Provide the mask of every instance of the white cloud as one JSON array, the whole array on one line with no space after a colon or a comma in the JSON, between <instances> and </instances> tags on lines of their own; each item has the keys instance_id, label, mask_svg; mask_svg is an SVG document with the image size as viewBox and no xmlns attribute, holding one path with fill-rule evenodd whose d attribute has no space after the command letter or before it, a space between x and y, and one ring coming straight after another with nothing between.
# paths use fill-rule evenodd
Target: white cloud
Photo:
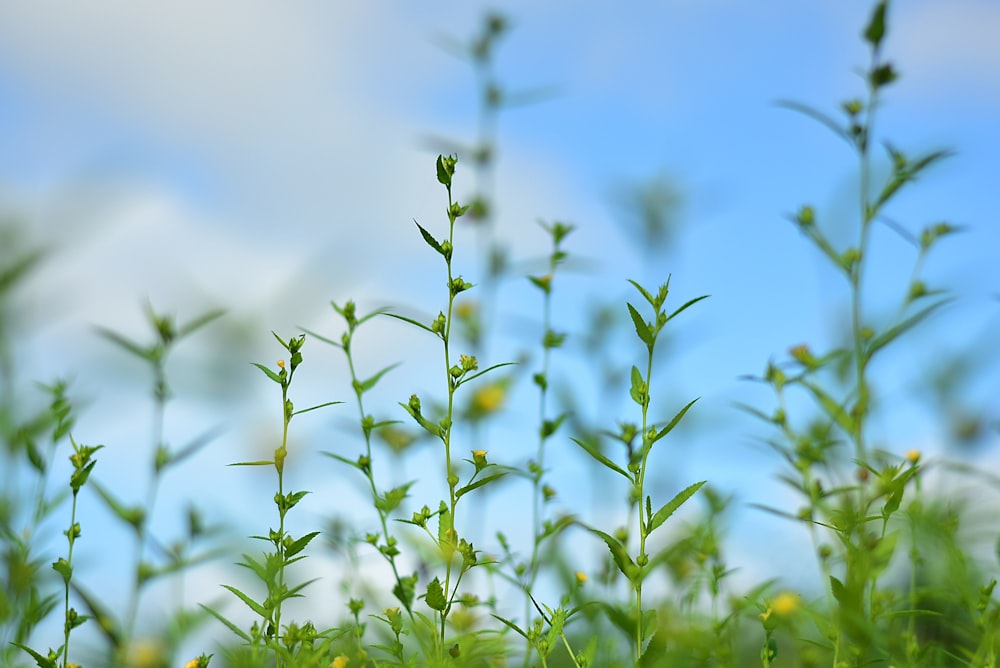
<instances>
[{"instance_id":1,"label":"white cloud","mask_svg":"<svg viewBox=\"0 0 1000 668\"><path fill-rule=\"evenodd\" d=\"M900 12L896 24L890 27L892 59L904 70L905 81L914 83L924 96L931 96L948 105L950 96L960 96L975 102L1000 103L1000 42L996 39L1000 31L1000 7L996 3L971 0L953 0L947 3L927 2Z\"/></svg>"}]
</instances>

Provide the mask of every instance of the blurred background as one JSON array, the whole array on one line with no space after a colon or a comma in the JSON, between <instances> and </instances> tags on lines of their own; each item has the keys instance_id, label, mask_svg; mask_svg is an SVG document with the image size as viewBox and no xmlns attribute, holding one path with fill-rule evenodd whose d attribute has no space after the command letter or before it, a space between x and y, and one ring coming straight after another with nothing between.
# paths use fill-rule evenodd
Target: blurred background
<instances>
[{"instance_id":1,"label":"blurred background","mask_svg":"<svg viewBox=\"0 0 1000 668\"><path fill-rule=\"evenodd\" d=\"M554 392L575 417L549 445L558 507L605 527L618 522L625 491L606 486L569 441L572 427L613 429L617 421L638 419L618 382L642 353L627 325L626 299L639 304L627 278L654 287L671 276L671 304L711 294L679 320L660 353L653 400L662 420L699 395L683 429L659 446L662 496L703 478L733 499L731 563L749 583L774 574L774 551L809 555L804 532L747 507L752 502L784 507L795 499L773 480L781 462L760 441L769 431L736 404L773 408L767 388L741 380L805 341L819 351L843 340L849 292L786 217L808 202L842 245L855 235L858 167L849 147L819 124L776 103L793 100L837 116L839 102L862 95L867 52L860 37L871 3L711 0L633 3L627 10L571 3L300 3L290 7L261 2L79 3L45 0L0 5L0 249L5 265L36 250L41 258L6 300L7 369L25 406L45 403L32 384L67 377L80 408L74 438L104 446L94 475L124 498L140 500L150 457L151 381L145 368L95 332L98 325L143 343L153 340L143 309L175 315L180 324L218 307L227 313L180 345L167 367L175 397L167 409L166 439L178 447L211 430L214 441L167 478L154 517L164 535L180 529L185 502L195 500L211 524L229 524L234 538L262 531L260 517L272 512L273 473L224 467L231 462L268 457L281 433L279 390L248 363L274 364L281 352L269 332L290 336L306 328L338 340L344 325L328 304L356 300L362 313L383 307L429 322L446 304L442 263L420 238L413 221L444 237L446 195L435 179L434 157L457 152L456 197L489 205L485 221L460 223L456 266L482 292L470 291L491 329L477 351L482 365L517 359L505 412L467 436L500 464L523 465L536 448L537 396L532 385L541 333L541 294L520 276L543 274L550 243L537 221L564 221L576 227L563 246L570 256L554 284L554 327L570 336L553 358ZM928 285L952 290L956 299L873 368L881 407L872 428L876 444L898 454L914 448L1000 475L996 450L1000 228L996 220L1000 145L1000 6L991 0L912 0L892 6L885 53L903 75L884 98L875 132L912 155L942 147L956 151L892 205L893 223L913 233L940 219L962 226L921 268ZM301 533L326 522L363 533L373 515L360 477L317 452L355 457L362 448L343 355L310 339L294 397L299 407L336 399L349 403L294 420L291 471L296 487L315 491L298 518ZM396 321L381 318L360 331L355 347L361 377L400 361L367 401L378 419L404 419L397 402L441 392L435 340ZM132 549L93 497L83 499L79 574L112 600L129 586L113 575ZM891 225L876 231L866 306L874 322L889 319L908 285L917 250ZM433 446L417 444L384 471L386 486L419 477L413 501L434 506L443 484ZM513 482L475 510L514 537L523 531ZM224 559L191 576L200 595L238 577ZM815 582L816 566L791 560L781 571L791 583ZM503 28L484 54L481 42L489 15L503 16ZM598 560L606 549L576 534ZM491 533L475 544L493 550ZM876 174L888 170L878 150Z\"/></svg>"}]
</instances>

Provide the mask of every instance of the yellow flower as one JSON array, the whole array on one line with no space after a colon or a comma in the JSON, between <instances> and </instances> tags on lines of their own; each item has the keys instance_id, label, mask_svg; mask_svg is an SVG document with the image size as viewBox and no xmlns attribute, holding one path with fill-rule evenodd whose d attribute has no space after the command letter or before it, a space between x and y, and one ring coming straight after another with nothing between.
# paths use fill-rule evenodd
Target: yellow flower
<instances>
[{"instance_id":1,"label":"yellow flower","mask_svg":"<svg viewBox=\"0 0 1000 668\"><path fill-rule=\"evenodd\" d=\"M575 579L580 586L588 581L588 576L582 571L577 571L575 574Z\"/></svg>"},{"instance_id":2,"label":"yellow flower","mask_svg":"<svg viewBox=\"0 0 1000 668\"><path fill-rule=\"evenodd\" d=\"M485 414L493 413L499 410L502 406L506 398L506 394L504 386L500 384L490 384L482 387L476 391L472 398L472 408L476 413Z\"/></svg>"},{"instance_id":3,"label":"yellow flower","mask_svg":"<svg viewBox=\"0 0 1000 668\"><path fill-rule=\"evenodd\" d=\"M798 608L800 600L797 594L790 592L782 592L775 597L771 603L771 607L776 615L783 617L787 617L793 614Z\"/></svg>"},{"instance_id":4,"label":"yellow flower","mask_svg":"<svg viewBox=\"0 0 1000 668\"><path fill-rule=\"evenodd\" d=\"M342 655L337 656L330 665L330 668L344 668L349 664L349 659L346 655L340 654Z\"/></svg>"},{"instance_id":5,"label":"yellow flower","mask_svg":"<svg viewBox=\"0 0 1000 668\"><path fill-rule=\"evenodd\" d=\"M905 454L905 459L914 464L918 463L921 458L922 452L918 449L909 449Z\"/></svg>"},{"instance_id":6,"label":"yellow flower","mask_svg":"<svg viewBox=\"0 0 1000 668\"><path fill-rule=\"evenodd\" d=\"M286 368L285 367L285 361L279 359L277 362L277 366L282 369Z\"/></svg>"}]
</instances>

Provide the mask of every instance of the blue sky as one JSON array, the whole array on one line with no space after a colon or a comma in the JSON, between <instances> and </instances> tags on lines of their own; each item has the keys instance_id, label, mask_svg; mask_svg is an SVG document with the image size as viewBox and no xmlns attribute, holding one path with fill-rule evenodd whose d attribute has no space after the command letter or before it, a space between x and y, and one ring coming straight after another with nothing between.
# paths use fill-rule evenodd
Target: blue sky
<instances>
[{"instance_id":1,"label":"blue sky","mask_svg":"<svg viewBox=\"0 0 1000 668\"><path fill-rule=\"evenodd\" d=\"M88 403L77 438L108 443L109 477L142 465L146 406L124 374L142 377L91 332L96 323L141 338L144 300L184 320L218 305L230 311L190 352L178 351L178 395L167 436L180 443L212 424L223 424L227 433L185 476L183 490L218 491L224 508L242 508L248 485L220 466L239 457L248 438L268 442L278 426L264 410L270 390L247 363L276 356L268 331L291 333L300 325L338 334L327 301L354 298L366 309L393 304L432 314L438 310L439 269L413 229L412 219L441 231L442 190L434 182L432 137L470 142L476 134L475 84L470 67L441 46L473 35L488 7L485 3L360 3L172 2L151 6L116 0L87 5L47 0L0 6L0 206L24 220L34 241L52 248L51 258L27 288L21 375L36 380L72 373ZM777 461L752 444L762 431L731 408L734 400L768 406L771 396L738 380L801 341L828 346L842 317L846 292L784 216L806 202L846 230L852 219L857 168L847 147L823 127L774 103L792 99L835 114L840 101L859 95L866 52L858 34L871 8L864 2L680 0L618 7L558 1L496 3L513 26L497 53L497 78L509 91L545 91L544 100L501 114L496 179L497 227L515 261L538 258L548 250L536 220L565 220L578 226L566 248L594 272L568 276L557 299L557 320L579 334L588 303L630 299L626 278L657 284L671 274L677 300L711 293L682 323L663 373L671 400L702 395L686 444L664 465L673 486L705 477L747 502L772 499ZM1000 6L991 0L911 0L893 5L885 54L903 74L887 93L877 129L909 153L951 147L957 155L931 171L892 208L892 217L911 230L944 218L969 229L945 242L925 267L927 281L954 289L958 301L879 370L886 398L905 417L879 425L889 449L940 448L934 423L914 397L921 370L950 351L997 339L1000 231L996 221L1000 121ZM624 230L620 194L631 182L665 177L682 197L674 243L660 253L645 255ZM876 316L900 293L914 255L884 228L876 236L871 302ZM380 323L359 355L368 368L434 351L413 334ZM317 402L349 396L335 351L322 351L323 370L303 381ZM533 291L513 282L501 291L500 313L522 323L538 313ZM413 362L380 398L386 411L420 385L423 367ZM998 414L994 357L968 399ZM332 439L347 413L303 425L315 439ZM458 195L468 194L473 174L459 167ZM532 419L530 404L512 407L514 423ZM502 336L497 359L525 341ZM609 422L626 416L624 403L608 408ZM575 472L569 464L562 480L570 488ZM768 557L747 553L750 566ZM567 373L584 371L566 359Z\"/></svg>"}]
</instances>

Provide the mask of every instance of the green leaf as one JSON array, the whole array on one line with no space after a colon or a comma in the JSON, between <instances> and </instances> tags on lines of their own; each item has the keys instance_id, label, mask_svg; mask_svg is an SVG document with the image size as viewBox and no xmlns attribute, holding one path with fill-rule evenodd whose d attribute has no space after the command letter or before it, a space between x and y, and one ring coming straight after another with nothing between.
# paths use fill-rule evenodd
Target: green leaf
<instances>
[{"instance_id":1,"label":"green leaf","mask_svg":"<svg viewBox=\"0 0 1000 668\"><path fill-rule=\"evenodd\" d=\"M416 422L428 432L434 436L441 438L441 429L440 425L426 418L421 414L416 412L408 403L398 402L411 416Z\"/></svg>"},{"instance_id":2,"label":"green leaf","mask_svg":"<svg viewBox=\"0 0 1000 668\"><path fill-rule=\"evenodd\" d=\"M635 328L637 335L648 347L653 345L654 339L648 325L642 317L631 303L627 303L627 307Z\"/></svg>"},{"instance_id":3,"label":"green leaf","mask_svg":"<svg viewBox=\"0 0 1000 668\"><path fill-rule=\"evenodd\" d=\"M57 668L57 662L42 655L28 646L18 642L11 642L11 644L19 648L30 655L35 659L36 663L39 668Z\"/></svg>"},{"instance_id":4,"label":"green leaf","mask_svg":"<svg viewBox=\"0 0 1000 668\"><path fill-rule=\"evenodd\" d=\"M295 416L316 410L322 408L344 403L340 401L331 401L324 403L293 411L291 415Z\"/></svg>"},{"instance_id":5,"label":"green leaf","mask_svg":"<svg viewBox=\"0 0 1000 668\"><path fill-rule=\"evenodd\" d=\"M245 642L249 644L252 640L250 636L241 629L235 624L229 620L220 613L209 607L202 604L199 604L201 608L214 617L222 623Z\"/></svg>"},{"instance_id":6,"label":"green leaf","mask_svg":"<svg viewBox=\"0 0 1000 668\"><path fill-rule=\"evenodd\" d=\"M499 473L493 474L476 480L461 488L456 491L456 500L457 500L466 494L476 489L505 476L508 472L504 471Z\"/></svg>"},{"instance_id":7,"label":"green leaf","mask_svg":"<svg viewBox=\"0 0 1000 668\"><path fill-rule=\"evenodd\" d=\"M631 475L600 452L594 447L578 439L571 437L571 440L585 450L589 455L609 469L618 473L630 481L632 481Z\"/></svg>"},{"instance_id":8,"label":"green leaf","mask_svg":"<svg viewBox=\"0 0 1000 668\"><path fill-rule=\"evenodd\" d=\"M878 48L885 34L885 29L886 1L883 0L876 5L869 23L863 34L865 40L871 44L874 48Z\"/></svg>"},{"instance_id":9,"label":"green leaf","mask_svg":"<svg viewBox=\"0 0 1000 668\"><path fill-rule=\"evenodd\" d=\"M414 221L426 243L444 257L446 255L445 251L439 242L424 228L418 223Z\"/></svg>"},{"instance_id":10,"label":"green leaf","mask_svg":"<svg viewBox=\"0 0 1000 668\"><path fill-rule=\"evenodd\" d=\"M146 348L135 342L109 329L102 327L96 327L97 331L100 335L114 343L120 347L142 359L149 361L155 361L156 356L155 349Z\"/></svg>"},{"instance_id":11,"label":"green leaf","mask_svg":"<svg viewBox=\"0 0 1000 668\"><path fill-rule=\"evenodd\" d=\"M169 453L162 467L165 468L183 461L200 450L217 437L222 431L218 426L201 434L179 450L175 452Z\"/></svg>"},{"instance_id":12,"label":"green leaf","mask_svg":"<svg viewBox=\"0 0 1000 668\"><path fill-rule=\"evenodd\" d=\"M251 364L261 370L269 378L280 385L282 384L282 381L278 374L266 366L255 362Z\"/></svg>"},{"instance_id":13,"label":"green leaf","mask_svg":"<svg viewBox=\"0 0 1000 668\"><path fill-rule=\"evenodd\" d=\"M689 486L676 495L673 499L662 507L649 519L647 535L649 535L665 522L671 515L703 486L708 481L702 481Z\"/></svg>"},{"instance_id":14,"label":"green leaf","mask_svg":"<svg viewBox=\"0 0 1000 668\"><path fill-rule=\"evenodd\" d=\"M648 387L642 377L641 373L637 367L633 364L630 376L631 381L630 396L639 406L645 406L649 403Z\"/></svg>"},{"instance_id":15,"label":"green leaf","mask_svg":"<svg viewBox=\"0 0 1000 668\"><path fill-rule=\"evenodd\" d=\"M405 484L389 490L375 499L375 507L385 514L389 514L398 507L402 500L407 497L409 488L416 482L412 481Z\"/></svg>"},{"instance_id":16,"label":"green leaf","mask_svg":"<svg viewBox=\"0 0 1000 668\"><path fill-rule=\"evenodd\" d=\"M197 317L186 324L178 328L177 337L183 337L201 328L211 322L225 315L225 310L219 309L206 312L202 315Z\"/></svg>"},{"instance_id":17,"label":"green leaf","mask_svg":"<svg viewBox=\"0 0 1000 668\"><path fill-rule=\"evenodd\" d=\"M702 296L692 299L685 303L673 312L668 316L666 321L668 322L676 316L694 304L698 302L708 298L710 295L702 295Z\"/></svg>"},{"instance_id":18,"label":"green leaf","mask_svg":"<svg viewBox=\"0 0 1000 668\"><path fill-rule=\"evenodd\" d=\"M505 618L499 616L495 614L490 615L518 634L527 640L528 636L526 632L522 630L519 626L513 622Z\"/></svg>"},{"instance_id":19,"label":"green leaf","mask_svg":"<svg viewBox=\"0 0 1000 668\"><path fill-rule=\"evenodd\" d=\"M228 464L228 466L274 466L274 460L257 460L259 461L245 462L240 462Z\"/></svg>"},{"instance_id":20,"label":"green leaf","mask_svg":"<svg viewBox=\"0 0 1000 668\"><path fill-rule=\"evenodd\" d=\"M864 362L868 362L873 357L875 353L912 328L919 324L940 307L950 302L952 300L942 300L924 308L912 316L892 327L877 336L870 341L864 352Z\"/></svg>"},{"instance_id":21,"label":"green leaf","mask_svg":"<svg viewBox=\"0 0 1000 668\"><path fill-rule=\"evenodd\" d=\"M366 392L372 389L381 378L388 372L398 367L402 363L395 363L384 368L371 377L364 381L359 382L357 388L362 393Z\"/></svg>"},{"instance_id":22,"label":"green leaf","mask_svg":"<svg viewBox=\"0 0 1000 668\"><path fill-rule=\"evenodd\" d=\"M307 534L295 540L291 545L286 548L285 554L286 558L290 558L302 551L319 533L318 530Z\"/></svg>"},{"instance_id":23,"label":"green leaf","mask_svg":"<svg viewBox=\"0 0 1000 668\"><path fill-rule=\"evenodd\" d=\"M444 611L447 606L447 601L439 578L435 577L432 581L428 583L427 591L425 599L428 606L432 609L438 611Z\"/></svg>"},{"instance_id":24,"label":"green leaf","mask_svg":"<svg viewBox=\"0 0 1000 668\"><path fill-rule=\"evenodd\" d=\"M656 308L656 300L651 293L638 283L632 279L628 279L628 282L633 285L654 309Z\"/></svg>"},{"instance_id":25,"label":"green leaf","mask_svg":"<svg viewBox=\"0 0 1000 668\"><path fill-rule=\"evenodd\" d=\"M430 327L416 320L390 312L385 312L384 315L388 316L401 321L406 322L431 333L435 333Z\"/></svg>"},{"instance_id":26,"label":"green leaf","mask_svg":"<svg viewBox=\"0 0 1000 668\"><path fill-rule=\"evenodd\" d=\"M634 583L641 573L639 567L633 562L626 549L619 541L612 536L600 530L580 524L585 528L601 538L606 543L619 570L630 582Z\"/></svg>"},{"instance_id":27,"label":"green leaf","mask_svg":"<svg viewBox=\"0 0 1000 668\"><path fill-rule=\"evenodd\" d=\"M835 421L843 430L849 434L853 433L855 426L855 421L842 406L838 403L828 394L816 384L803 379L801 382L811 393L829 417Z\"/></svg>"},{"instance_id":28,"label":"green leaf","mask_svg":"<svg viewBox=\"0 0 1000 668\"><path fill-rule=\"evenodd\" d=\"M240 590L230 585L223 584L222 586L234 594L256 614L266 620L270 620L270 613L261 605Z\"/></svg>"},{"instance_id":29,"label":"green leaf","mask_svg":"<svg viewBox=\"0 0 1000 668\"><path fill-rule=\"evenodd\" d=\"M672 431L688 411L700 398L695 398L682 408L671 420L665 427L658 432L654 438L650 441L649 446L659 440Z\"/></svg>"},{"instance_id":30,"label":"green leaf","mask_svg":"<svg viewBox=\"0 0 1000 668\"><path fill-rule=\"evenodd\" d=\"M498 363L479 371L474 374L465 376L460 383L464 384L496 369L507 366L517 365L517 362L506 362L502 363Z\"/></svg>"}]
</instances>

